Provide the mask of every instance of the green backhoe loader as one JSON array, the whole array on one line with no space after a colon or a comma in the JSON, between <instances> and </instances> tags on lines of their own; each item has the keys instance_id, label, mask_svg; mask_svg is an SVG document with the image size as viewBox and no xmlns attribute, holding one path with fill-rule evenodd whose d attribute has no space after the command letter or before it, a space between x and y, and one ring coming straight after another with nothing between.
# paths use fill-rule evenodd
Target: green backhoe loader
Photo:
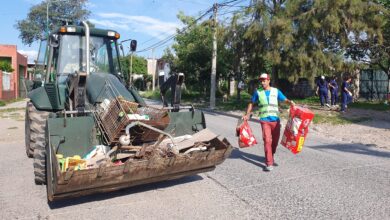
<instances>
[{"instance_id":1,"label":"green backhoe loader","mask_svg":"<svg viewBox=\"0 0 390 220\"><path fill-rule=\"evenodd\" d=\"M48 200L53 200L115 190L132 186L182 177L212 170L230 155L232 147L226 139L220 137L207 129L203 112L190 108L175 107L175 111L166 108L147 105L132 86L125 86L119 61L118 44L119 34L115 31L90 28L85 21L79 25L65 25L52 32L41 43L35 73L41 75L41 79L28 94L29 100L26 107L25 132L26 152L28 157L32 157L36 184L46 184Z\"/></svg>"}]
</instances>

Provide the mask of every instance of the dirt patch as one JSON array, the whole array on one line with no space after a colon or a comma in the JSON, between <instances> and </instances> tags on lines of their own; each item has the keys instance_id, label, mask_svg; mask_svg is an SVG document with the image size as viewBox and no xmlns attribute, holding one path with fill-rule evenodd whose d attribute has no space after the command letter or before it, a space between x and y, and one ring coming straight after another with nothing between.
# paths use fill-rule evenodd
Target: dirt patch
<instances>
[{"instance_id":1,"label":"dirt patch","mask_svg":"<svg viewBox=\"0 0 390 220\"><path fill-rule=\"evenodd\" d=\"M322 136L336 140L341 141L353 143L359 143L368 146L373 146L390 150L390 112L386 111L380 111L357 109L350 109L342 115L342 117L353 120L356 119L365 119L361 121L338 125L334 125L327 123L317 124L313 124L312 129ZM315 110L316 113L324 113L320 110Z\"/></svg>"},{"instance_id":2,"label":"dirt patch","mask_svg":"<svg viewBox=\"0 0 390 220\"><path fill-rule=\"evenodd\" d=\"M12 142L24 138L24 122L20 121L17 121L13 119L7 118L0 118L0 131L1 135L0 138L0 142Z\"/></svg>"}]
</instances>

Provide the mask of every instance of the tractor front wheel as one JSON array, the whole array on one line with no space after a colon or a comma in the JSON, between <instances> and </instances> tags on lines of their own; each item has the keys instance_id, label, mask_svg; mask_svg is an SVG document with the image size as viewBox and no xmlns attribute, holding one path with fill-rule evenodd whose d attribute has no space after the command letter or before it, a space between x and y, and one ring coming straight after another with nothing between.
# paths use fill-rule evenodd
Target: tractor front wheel
<instances>
[{"instance_id":1,"label":"tractor front wheel","mask_svg":"<svg viewBox=\"0 0 390 220\"><path fill-rule=\"evenodd\" d=\"M49 113L49 112L40 111L36 109L32 104L28 112L30 124L30 146L29 153L31 149L33 152L33 156L34 160L33 164L34 168L35 182L37 184L46 184L46 153L45 144L46 146L45 133L46 123ZM26 138L26 145L27 143L27 136Z\"/></svg>"}]
</instances>

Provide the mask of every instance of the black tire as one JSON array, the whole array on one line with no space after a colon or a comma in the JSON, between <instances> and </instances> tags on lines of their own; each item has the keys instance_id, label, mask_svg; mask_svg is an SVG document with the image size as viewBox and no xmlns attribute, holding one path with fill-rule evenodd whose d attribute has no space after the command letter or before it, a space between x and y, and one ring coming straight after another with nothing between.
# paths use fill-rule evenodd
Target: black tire
<instances>
[{"instance_id":1,"label":"black tire","mask_svg":"<svg viewBox=\"0 0 390 220\"><path fill-rule=\"evenodd\" d=\"M29 112L31 108L32 103L31 102L27 102L26 106L25 117L25 145L26 153L29 158L33 157L34 150L33 147L33 141L31 135L31 120L29 114Z\"/></svg>"},{"instance_id":2,"label":"black tire","mask_svg":"<svg viewBox=\"0 0 390 220\"><path fill-rule=\"evenodd\" d=\"M32 104L29 111L30 125L30 145L33 150L33 156L34 160L33 165L34 169L35 181L36 184L46 184L46 151L45 147L46 143L45 136L46 123L49 113L50 112L38 111Z\"/></svg>"},{"instance_id":3,"label":"black tire","mask_svg":"<svg viewBox=\"0 0 390 220\"><path fill-rule=\"evenodd\" d=\"M35 149L34 150L34 164L33 162L34 170L34 178L35 182L37 185L46 184L46 154L45 150L42 150L37 148Z\"/></svg>"}]
</instances>

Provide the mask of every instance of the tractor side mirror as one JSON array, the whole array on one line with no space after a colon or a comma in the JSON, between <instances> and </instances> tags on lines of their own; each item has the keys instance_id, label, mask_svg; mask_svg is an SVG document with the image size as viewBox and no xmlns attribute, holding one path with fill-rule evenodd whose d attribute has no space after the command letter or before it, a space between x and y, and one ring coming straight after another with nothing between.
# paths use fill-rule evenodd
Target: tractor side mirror
<instances>
[{"instance_id":1,"label":"tractor side mirror","mask_svg":"<svg viewBox=\"0 0 390 220\"><path fill-rule=\"evenodd\" d=\"M50 40L49 42L50 46L54 47L58 47L59 43L58 39L58 35L54 34L50 36Z\"/></svg>"},{"instance_id":2,"label":"tractor side mirror","mask_svg":"<svg viewBox=\"0 0 390 220\"><path fill-rule=\"evenodd\" d=\"M136 51L137 45L137 41L135 40L131 40L130 45L130 51L132 52Z\"/></svg>"}]
</instances>

